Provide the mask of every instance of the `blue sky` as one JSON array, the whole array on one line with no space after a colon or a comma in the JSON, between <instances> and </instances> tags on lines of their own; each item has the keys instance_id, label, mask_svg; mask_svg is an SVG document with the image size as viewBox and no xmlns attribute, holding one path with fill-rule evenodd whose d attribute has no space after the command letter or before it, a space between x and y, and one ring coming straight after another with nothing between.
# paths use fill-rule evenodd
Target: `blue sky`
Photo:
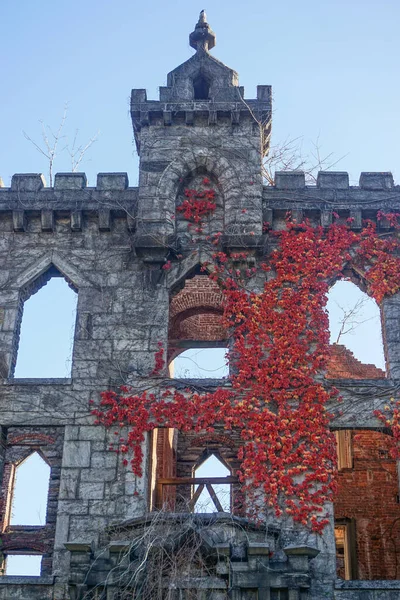
<instances>
[{"instance_id":1,"label":"blue sky","mask_svg":"<svg viewBox=\"0 0 400 600\"><path fill-rule=\"evenodd\" d=\"M274 97L273 142L303 136L305 150L319 135L323 152L333 152L337 158L347 155L338 168L349 171L354 182L362 170L398 170L397 141L400 137L398 64L400 4L396 1L358 0L327 2L314 1L274 3L258 0L245 3L223 0L205 5L179 0L166 4L156 0L149 4L131 0L97 1L3 0L1 12L2 30L0 49L2 88L0 103L0 175L8 186L12 173L46 171L46 162L21 134L24 129L35 140L40 140L39 119L55 128L61 117L65 100L71 103L65 132L71 138L78 127L81 141L86 141L100 129L100 138L91 149L83 166L93 186L98 171L127 171L132 185L137 184L137 159L134 152L129 114L129 96L132 87L146 87L150 98L157 98L158 86L166 84L166 74L193 54L187 40L202 8L206 8L209 21L217 36L217 45L211 53L238 72L247 97L255 97L257 84L272 84ZM56 171L69 170L68 158L65 153L56 163Z\"/></svg>"}]
</instances>

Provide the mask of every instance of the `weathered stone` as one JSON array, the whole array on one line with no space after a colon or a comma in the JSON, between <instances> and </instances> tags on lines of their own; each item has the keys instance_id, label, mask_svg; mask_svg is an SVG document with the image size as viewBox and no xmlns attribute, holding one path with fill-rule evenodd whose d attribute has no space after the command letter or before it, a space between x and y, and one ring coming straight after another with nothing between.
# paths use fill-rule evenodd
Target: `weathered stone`
<instances>
[{"instance_id":1,"label":"weathered stone","mask_svg":"<svg viewBox=\"0 0 400 600\"><path fill-rule=\"evenodd\" d=\"M66 441L64 445L63 459L63 463L62 463L64 467L89 467L91 458L90 446L90 442L86 441Z\"/></svg>"},{"instance_id":2,"label":"weathered stone","mask_svg":"<svg viewBox=\"0 0 400 600\"><path fill-rule=\"evenodd\" d=\"M306 185L304 172L276 172L275 185L263 187L260 166L269 144L272 102L271 86L257 86L257 98L244 100L237 73L207 54L215 39L203 12L191 38L197 54L168 74L167 85L160 89L160 101L148 100L145 89L132 90L131 114L139 160L139 188L130 188L126 173L98 173L97 186L89 189L83 173L56 173L53 189L46 189L43 176L36 174L13 175L10 189L0 187L0 361L1 389L0 469L4 477L34 449L42 454L51 465L51 472L46 527L22 533L3 524L3 545L17 551L29 548L28 540L35 540L34 550L43 552L43 576L34 580L0 577L0 600L65 600L100 592L105 585L107 597L118 597L118 553L149 528L148 510L156 503L155 478L178 471L180 476L192 477L193 467L216 446L215 438L205 441L198 432L152 432L157 444L151 452L151 436L146 434L143 444L143 477L137 477L114 450L126 440L127 431L117 423L109 429L96 424L91 408L98 405L103 392L129 383L135 393L150 388L156 392L164 377L150 379L159 342L175 353L198 337L173 337L183 332L171 318L175 295L186 280L194 281L200 264L209 259L177 209L184 199L184 189L209 178L216 190L216 206L205 235L221 234L221 248L248 253L247 267L266 261L277 240L270 230L283 230L288 211L297 224L307 218L314 225L331 226L333 209L357 231L365 218L376 219L378 210L400 213L400 201L390 173L362 173L359 186L350 187L347 172L319 172L316 186ZM237 600L269 597L272 590L291 600L398 598L400 587L397 581L337 581L335 569L335 542L331 526L318 538L288 520L275 521L265 531L234 515L191 515L190 531L202 536L202 545L215 569L210 575L178 582L176 592L179 597L197 590L199 600L222 600L228 591ZM71 379L7 379L15 362L23 301L55 274L61 274L79 294ZM332 420L332 428L380 429L382 423L373 415L394 395L400 375L400 294L381 302L389 378L380 380L335 380L343 399L343 413ZM242 443L239 431L221 432L219 449L234 472L238 469L237 449ZM221 312L221 297L211 299L203 288L201 305L210 319ZM230 389L228 380L194 380L190 384L207 392L219 386ZM368 484L372 487L385 469L370 469ZM182 525L181 516L165 515L179 532ZM384 235L392 228L389 218L380 220L379 228ZM226 332L215 335L213 344L226 345ZM171 380L170 385L183 392L188 383ZM177 462L169 464L165 448L174 450ZM187 305L182 312L190 320L194 306ZM3 478L3 492L8 499L9 483ZM397 510L394 491L389 499L393 510ZM165 540L163 524L157 539ZM378 562L392 564L385 554Z\"/></svg>"}]
</instances>

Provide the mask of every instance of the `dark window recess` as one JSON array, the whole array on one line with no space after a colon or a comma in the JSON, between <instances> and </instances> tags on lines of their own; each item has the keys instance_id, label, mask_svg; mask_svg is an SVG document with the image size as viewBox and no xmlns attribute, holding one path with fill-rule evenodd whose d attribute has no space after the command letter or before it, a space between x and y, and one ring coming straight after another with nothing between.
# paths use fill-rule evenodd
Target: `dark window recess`
<instances>
[{"instance_id":1,"label":"dark window recess","mask_svg":"<svg viewBox=\"0 0 400 600\"><path fill-rule=\"evenodd\" d=\"M209 89L210 87L208 82L203 76L199 76L193 81L194 95L194 100L209 100Z\"/></svg>"},{"instance_id":2,"label":"dark window recess","mask_svg":"<svg viewBox=\"0 0 400 600\"><path fill-rule=\"evenodd\" d=\"M289 600L288 589L286 588L274 588L276 589L271 588L271 600Z\"/></svg>"}]
</instances>

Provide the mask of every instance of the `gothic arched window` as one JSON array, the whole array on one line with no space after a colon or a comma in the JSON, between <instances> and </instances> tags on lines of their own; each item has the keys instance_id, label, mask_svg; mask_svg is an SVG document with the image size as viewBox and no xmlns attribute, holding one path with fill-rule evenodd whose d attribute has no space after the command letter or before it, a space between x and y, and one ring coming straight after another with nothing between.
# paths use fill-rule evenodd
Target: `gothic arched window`
<instances>
[{"instance_id":1,"label":"gothic arched window","mask_svg":"<svg viewBox=\"0 0 400 600\"><path fill-rule=\"evenodd\" d=\"M28 296L23 305L23 311L20 325L18 349L14 378L34 378L69 377L71 373L73 339L76 315L77 294L68 284L62 275L55 267L51 267L38 281L32 284L33 292L25 294Z\"/></svg>"},{"instance_id":2,"label":"gothic arched window","mask_svg":"<svg viewBox=\"0 0 400 600\"><path fill-rule=\"evenodd\" d=\"M10 526L17 525L42 526L46 524L46 517L50 474L51 470L49 465L45 461L38 452L33 452L16 467L15 475L12 493L11 514L9 524Z\"/></svg>"}]
</instances>

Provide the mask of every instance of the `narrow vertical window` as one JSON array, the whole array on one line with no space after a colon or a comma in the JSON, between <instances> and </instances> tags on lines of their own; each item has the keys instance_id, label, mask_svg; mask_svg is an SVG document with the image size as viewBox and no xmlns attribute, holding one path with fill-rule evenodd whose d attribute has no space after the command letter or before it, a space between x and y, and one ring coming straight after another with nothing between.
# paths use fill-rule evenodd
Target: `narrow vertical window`
<instances>
[{"instance_id":1,"label":"narrow vertical window","mask_svg":"<svg viewBox=\"0 0 400 600\"><path fill-rule=\"evenodd\" d=\"M36 451L19 464L16 469L12 496L10 525L19 525L42 526L46 524L46 516L50 474L50 467Z\"/></svg>"},{"instance_id":2,"label":"narrow vertical window","mask_svg":"<svg viewBox=\"0 0 400 600\"><path fill-rule=\"evenodd\" d=\"M14 377L19 378L42 378L69 377L71 373L73 339L76 315L77 295L68 285L63 277L55 276L24 303L16 365Z\"/></svg>"},{"instance_id":3,"label":"narrow vertical window","mask_svg":"<svg viewBox=\"0 0 400 600\"><path fill-rule=\"evenodd\" d=\"M209 94L210 86L208 80L203 76L201 75L193 80L194 98L196 100L209 100Z\"/></svg>"}]
</instances>

